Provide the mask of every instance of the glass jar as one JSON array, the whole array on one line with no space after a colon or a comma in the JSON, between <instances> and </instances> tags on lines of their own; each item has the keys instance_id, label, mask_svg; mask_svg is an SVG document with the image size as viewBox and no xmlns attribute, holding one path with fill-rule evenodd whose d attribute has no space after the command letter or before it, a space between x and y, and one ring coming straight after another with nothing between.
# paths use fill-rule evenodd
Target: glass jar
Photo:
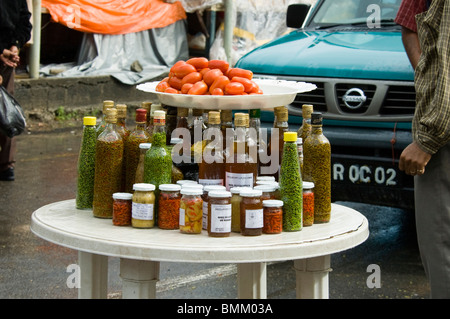
<instances>
[{"instance_id":1,"label":"glass jar","mask_svg":"<svg viewBox=\"0 0 450 319\"><path fill-rule=\"evenodd\" d=\"M208 196L209 200L208 207L208 223L207 225L208 235L212 237L229 237L231 232L232 207L231 202L231 193L227 191L214 190L209 192Z\"/></svg>"},{"instance_id":2,"label":"glass jar","mask_svg":"<svg viewBox=\"0 0 450 319\"><path fill-rule=\"evenodd\" d=\"M303 182L303 226L309 226L313 225L314 221L314 183L310 182Z\"/></svg>"},{"instance_id":3,"label":"glass jar","mask_svg":"<svg viewBox=\"0 0 450 319\"><path fill-rule=\"evenodd\" d=\"M208 194L210 191L219 190L226 190L226 187L221 185L204 185L203 188L202 201L203 199L202 213L203 211L202 224L202 229L207 231L208 227Z\"/></svg>"},{"instance_id":4,"label":"glass jar","mask_svg":"<svg viewBox=\"0 0 450 319\"><path fill-rule=\"evenodd\" d=\"M179 228L181 233L192 234L200 234L202 229L202 207L203 201L201 197L203 192L202 188L195 187L193 188L185 187L181 189L181 194L182 196L180 204L179 223Z\"/></svg>"},{"instance_id":5,"label":"glass jar","mask_svg":"<svg viewBox=\"0 0 450 319\"><path fill-rule=\"evenodd\" d=\"M263 207L261 199L262 191L260 190L249 189L245 189L240 192L242 199L240 206L240 223L241 231L242 235L247 236L257 236L262 234L263 224Z\"/></svg>"},{"instance_id":6,"label":"glass jar","mask_svg":"<svg viewBox=\"0 0 450 319\"><path fill-rule=\"evenodd\" d=\"M241 199L240 193L242 189L250 189L252 188L238 187L234 187L230 189L231 196L232 195L231 199L232 209L232 220L231 231L240 233L241 232L240 223L240 206L242 198Z\"/></svg>"},{"instance_id":7,"label":"glass jar","mask_svg":"<svg viewBox=\"0 0 450 319\"><path fill-rule=\"evenodd\" d=\"M127 226L131 225L132 200L133 194L129 193L124 193L120 192L113 194L113 212L112 221L113 225L118 226Z\"/></svg>"},{"instance_id":8,"label":"glass jar","mask_svg":"<svg viewBox=\"0 0 450 319\"><path fill-rule=\"evenodd\" d=\"M276 184L265 184L261 185L258 185L253 188L262 191L262 194L261 199L263 200L276 199L280 199L279 190L279 186Z\"/></svg>"},{"instance_id":9,"label":"glass jar","mask_svg":"<svg viewBox=\"0 0 450 319\"><path fill-rule=\"evenodd\" d=\"M281 200L264 200L263 203L264 225L263 229L263 233L268 234L278 234L282 232L282 224L283 213L282 209L283 203Z\"/></svg>"},{"instance_id":10,"label":"glass jar","mask_svg":"<svg viewBox=\"0 0 450 319\"><path fill-rule=\"evenodd\" d=\"M182 186L175 184L162 184L158 186L160 191L159 197L158 214L158 227L162 229L179 229L179 213L181 197L180 191Z\"/></svg>"},{"instance_id":11,"label":"glass jar","mask_svg":"<svg viewBox=\"0 0 450 319\"><path fill-rule=\"evenodd\" d=\"M155 188L155 185L146 183L139 183L133 185L134 194L132 200L132 217L131 221L133 227L138 228L152 228L154 225L154 212L155 196L154 192Z\"/></svg>"}]
</instances>

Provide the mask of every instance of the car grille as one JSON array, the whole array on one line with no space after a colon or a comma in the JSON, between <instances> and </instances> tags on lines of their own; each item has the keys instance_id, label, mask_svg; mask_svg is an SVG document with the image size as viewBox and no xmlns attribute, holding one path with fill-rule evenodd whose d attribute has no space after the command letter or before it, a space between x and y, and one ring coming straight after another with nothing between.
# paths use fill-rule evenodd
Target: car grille
<instances>
[{"instance_id":1,"label":"car grille","mask_svg":"<svg viewBox=\"0 0 450 319\"><path fill-rule=\"evenodd\" d=\"M288 106L291 114L301 116L301 109L303 104L313 104L315 110L323 113L325 118L347 120L376 121L411 121L415 107L415 91L413 82L397 81L357 80L350 79L321 78L319 82L317 78L283 78L279 77L278 79L301 81L315 84L318 88L314 91L298 94L293 102ZM349 90L356 88L361 89L366 97L366 102L356 109L348 107L344 102L343 97Z\"/></svg>"}]
</instances>

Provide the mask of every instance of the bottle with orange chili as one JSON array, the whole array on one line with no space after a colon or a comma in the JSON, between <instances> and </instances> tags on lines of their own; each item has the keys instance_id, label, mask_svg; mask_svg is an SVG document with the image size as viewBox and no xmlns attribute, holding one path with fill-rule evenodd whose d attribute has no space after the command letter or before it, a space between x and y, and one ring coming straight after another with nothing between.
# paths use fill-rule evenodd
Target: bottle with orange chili
<instances>
[{"instance_id":1,"label":"bottle with orange chili","mask_svg":"<svg viewBox=\"0 0 450 319\"><path fill-rule=\"evenodd\" d=\"M282 218L283 210L282 212L283 201L279 200L264 200L263 203L264 222L263 233L268 234L278 234L282 232L282 228L283 222Z\"/></svg>"},{"instance_id":2,"label":"bottle with orange chili","mask_svg":"<svg viewBox=\"0 0 450 319\"><path fill-rule=\"evenodd\" d=\"M158 217L158 227L162 229L179 229L179 213L181 197L180 191L182 186L175 184L162 184L158 186L160 191L159 198Z\"/></svg>"}]
</instances>

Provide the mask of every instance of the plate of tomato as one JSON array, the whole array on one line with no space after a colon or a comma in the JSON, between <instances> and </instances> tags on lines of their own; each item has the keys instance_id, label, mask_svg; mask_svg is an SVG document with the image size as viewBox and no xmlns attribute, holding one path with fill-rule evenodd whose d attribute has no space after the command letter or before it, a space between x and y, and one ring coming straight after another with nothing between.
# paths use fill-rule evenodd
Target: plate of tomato
<instances>
[{"instance_id":1,"label":"plate of tomato","mask_svg":"<svg viewBox=\"0 0 450 319\"><path fill-rule=\"evenodd\" d=\"M201 57L190 59L186 61L179 61L172 66L167 77L160 81L147 82L136 86L142 91L156 94L162 104L179 107L203 109L231 110L248 109L272 109L277 106L287 105L293 102L297 94L314 90L316 86L310 83L302 82L253 78L253 73L249 70L229 67L228 62L221 60L210 60Z\"/></svg>"}]
</instances>

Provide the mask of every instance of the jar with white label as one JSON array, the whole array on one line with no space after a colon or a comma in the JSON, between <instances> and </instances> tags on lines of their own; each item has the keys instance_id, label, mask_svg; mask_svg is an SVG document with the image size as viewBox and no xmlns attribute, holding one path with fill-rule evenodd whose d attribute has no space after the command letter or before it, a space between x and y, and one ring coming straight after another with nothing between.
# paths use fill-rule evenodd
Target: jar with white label
<instances>
[{"instance_id":1,"label":"jar with white label","mask_svg":"<svg viewBox=\"0 0 450 319\"><path fill-rule=\"evenodd\" d=\"M180 204L179 224L179 228L181 233L192 234L200 234L202 229L202 207L203 201L201 197L203 192L202 188L191 188L187 187L181 189L182 198Z\"/></svg>"},{"instance_id":2,"label":"jar with white label","mask_svg":"<svg viewBox=\"0 0 450 319\"><path fill-rule=\"evenodd\" d=\"M231 193L227 191L214 190L209 192L208 197L209 201L208 204L208 226L207 224L208 235L212 237L229 237L231 232L232 207L231 202Z\"/></svg>"},{"instance_id":3,"label":"jar with white label","mask_svg":"<svg viewBox=\"0 0 450 319\"><path fill-rule=\"evenodd\" d=\"M203 214L202 223L202 229L207 231L208 227L208 194L210 191L221 190L226 190L226 187L221 185L204 185L203 190L202 198L203 202L203 206L202 210Z\"/></svg>"},{"instance_id":4,"label":"jar with white label","mask_svg":"<svg viewBox=\"0 0 450 319\"><path fill-rule=\"evenodd\" d=\"M147 183L138 183L133 185L133 189L134 191L132 199L132 217L131 221L132 227L139 228L150 228L154 227L154 212L155 196L154 192L155 188L155 185Z\"/></svg>"},{"instance_id":5,"label":"jar with white label","mask_svg":"<svg viewBox=\"0 0 450 319\"><path fill-rule=\"evenodd\" d=\"M240 192L240 196L242 197L241 206L240 224L241 230L242 235L247 236L257 236L262 234L262 230L264 225L263 210L263 206L261 198L262 194L262 190L249 189L245 189Z\"/></svg>"}]
</instances>

